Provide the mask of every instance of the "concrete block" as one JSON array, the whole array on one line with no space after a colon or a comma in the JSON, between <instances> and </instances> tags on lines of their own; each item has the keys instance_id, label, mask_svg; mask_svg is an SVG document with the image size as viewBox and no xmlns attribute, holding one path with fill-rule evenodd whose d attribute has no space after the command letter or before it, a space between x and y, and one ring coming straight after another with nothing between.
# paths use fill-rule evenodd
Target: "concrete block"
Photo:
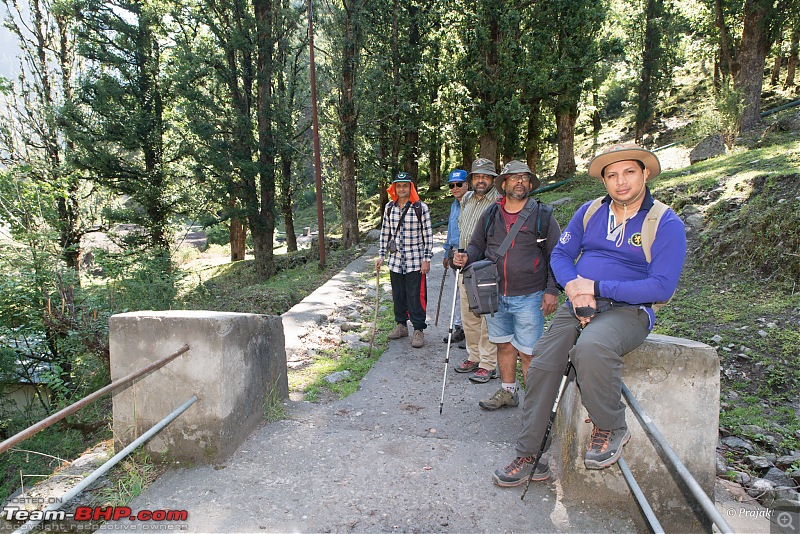
<instances>
[{"instance_id":1,"label":"concrete block","mask_svg":"<svg viewBox=\"0 0 800 534\"><path fill-rule=\"evenodd\" d=\"M157 370L139 379L130 387L113 395L113 426L116 448L121 449L195 395L200 399L179 417L146 443L145 447L154 461L175 461L199 463L216 463L230 455L253 430L263 423L266 397L272 392L282 399L288 397L288 388L283 329L281 318L263 315L201 311L140 311L113 315L109 321L111 372L112 380L119 379L188 345L190 350Z\"/></svg>"},{"instance_id":2,"label":"concrete block","mask_svg":"<svg viewBox=\"0 0 800 534\"><path fill-rule=\"evenodd\" d=\"M651 334L641 346L624 357L623 380L642 408L663 435L669 445L713 502L714 498L716 448L718 433L719 401L719 361L716 351L708 345L684 339ZM562 399L554 429L552 454L555 467L563 474L564 495L572 501L600 504L625 510L646 530L643 517L617 465L601 470L587 470L582 461L591 436L592 425L584 422L588 415L581 402L579 389L574 383L569 386ZM711 532L711 527L692 495L667 467L630 408L625 416L632 435L622 454L660 522L666 532Z\"/></svg>"}]
</instances>

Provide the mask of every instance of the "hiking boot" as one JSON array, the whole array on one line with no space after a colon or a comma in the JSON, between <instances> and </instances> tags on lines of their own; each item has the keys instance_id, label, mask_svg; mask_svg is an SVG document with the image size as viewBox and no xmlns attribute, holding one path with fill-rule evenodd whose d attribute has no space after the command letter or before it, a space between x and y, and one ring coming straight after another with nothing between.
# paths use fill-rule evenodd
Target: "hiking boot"
<instances>
[{"instance_id":1,"label":"hiking boot","mask_svg":"<svg viewBox=\"0 0 800 534\"><path fill-rule=\"evenodd\" d=\"M520 485L526 482L531 472L535 458L533 455L526 457L516 457L512 463L501 469L497 469L492 478L495 484L502 487L512 487ZM550 476L550 470L547 463L542 463L540 459L531 481L542 481L547 480Z\"/></svg>"},{"instance_id":2,"label":"hiking boot","mask_svg":"<svg viewBox=\"0 0 800 534\"><path fill-rule=\"evenodd\" d=\"M478 368L480 362L474 362L467 359L459 365L454 368L455 372L460 373L466 373L471 372Z\"/></svg>"},{"instance_id":3,"label":"hiking boot","mask_svg":"<svg viewBox=\"0 0 800 534\"><path fill-rule=\"evenodd\" d=\"M465 334L463 329L461 325L456 325L454 328L453 337L452 341L455 342L459 343L460 342L465 341Z\"/></svg>"},{"instance_id":4,"label":"hiking boot","mask_svg":"<svg viewBox=\"0 0 800 534\"><path fill-rule=\"evenodd\" d=\"M422 330L414 330L411 345L414 348L420 348L424 346L424 335Z\"/></svg>"},{"instance_id":5,"label":"hiking boot","mask_svg":"<svg viewBox=\"0 0 800 534\"><path fill-rule=\"evenodd\" d=\"M584 462L587 469L601 469L616 463L622 451L623 446L629 441L631 435L626 426L609 431L601 429L594 425L589 446L586 453Z\"/></svg>"},{"instance_id":6,"label":"hiking boot","mask_svg":"<svg viewBox=\"0 0 800 534\"><path fill-rule=\"evenodd\" d=\"M458 348L462 349L466 349L466 342L465 340L458 343Z\"/></svg>"},{"instance_id":7,"label":"hiking boot","mask_svg":"<svg viewBox=\"0 0 800 534\"><path fill-rule=\"evenodd\" d=\"M393 340L399 339L403 337L408 337L408 329L405 325L401 324L397 324L394 330L388 334L388 339Z\"/></svg>"},{"instance_id":8,"label":"hiking boot","mask_svg":"<svg viewBox=\"0 0 800 534\"><path fill-rule=\"evenodd\" d=\"M456 324L453 328L452 338L450 339L451 343L458 343L465 340L465 335L462 327ZM443 342L446 343L448 342L448 336L443 337Z\"/></svg>"},{"instance_id":9,"label":"hiking boot","mask_svg":"<svg viewBox=\"0 0 800 534\"><path fill-rule=\"evenodd\" d=\"M517 392L512 393L501 387L499 390L488 399L479 401L479 406L487 410L495 410L505 406L516 407L519 403L519 397Z\"/></svg>"},{"instance_id":10,"label":"hiking boot","mask_svg":"<svg viewBox=\"0 0 800 534\"><path fill-rule=\"evenodd\" d=\"M489 381L492 376L494 372L487 369L479 368L469 377L470 381L478 383L484 383Z\"/></svg>"}]
</instances>

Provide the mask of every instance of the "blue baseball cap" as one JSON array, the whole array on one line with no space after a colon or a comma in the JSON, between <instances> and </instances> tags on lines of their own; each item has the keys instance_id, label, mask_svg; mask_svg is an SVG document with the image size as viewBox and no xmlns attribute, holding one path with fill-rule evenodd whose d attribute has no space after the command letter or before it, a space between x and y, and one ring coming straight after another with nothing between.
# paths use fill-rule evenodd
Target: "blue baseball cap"
<instances>
[{"instance_id":1,"label":"blue baseball cap","mask_svg":"<svg viewBox=\"0 0 800 534\"><path fill-rule=\"evenodd\" d=\"M448 183L455 182L465 182L467 177L466 171L459 169L457 169L450 172L448 180Z\"/></svg>"}]
</instances>

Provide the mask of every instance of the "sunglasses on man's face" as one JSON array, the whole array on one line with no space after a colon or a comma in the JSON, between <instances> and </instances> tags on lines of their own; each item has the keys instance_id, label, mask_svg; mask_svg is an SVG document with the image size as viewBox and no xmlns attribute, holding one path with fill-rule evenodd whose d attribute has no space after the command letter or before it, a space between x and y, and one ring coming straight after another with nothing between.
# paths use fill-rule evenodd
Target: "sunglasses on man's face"
<instances>
[{"instance_id":1,"label":"sunglasses on man's face","mask_svg":"<svg viewBox=\"0 0 800 534\"><path fill-rule=\"evenodd\" d=\"M455 187L462 187L464 184L464 182L451 182L453 183L449 183L449 188L452 189Z\"/></svg>"}]
</instances>

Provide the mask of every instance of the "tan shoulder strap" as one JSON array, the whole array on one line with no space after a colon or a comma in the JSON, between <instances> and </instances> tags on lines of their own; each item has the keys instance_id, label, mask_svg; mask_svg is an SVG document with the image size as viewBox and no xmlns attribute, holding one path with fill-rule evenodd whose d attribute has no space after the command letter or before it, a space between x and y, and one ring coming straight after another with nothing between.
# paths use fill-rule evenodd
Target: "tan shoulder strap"
<instances>
[{"instance_id":1,"label":"tan shoulder strap","mask_svg":"<svg viewBox=\"0 0 800 534\"><path fill-rule=\"evenodd\" d=\"M648 212L642 227L642 247L647 262L650 263L652 258L651 252L651 248L656 236L658 226L662 217L669 208L667 205L655 199L654 204Z\"/></svg>"},{"instance_id":2,"label":"tan shoulder strap","mask_svg":"<svg viewBox=\"0 0 800 534\"><path fill-rule=\"evenodd\" d=\"M585 233L588 222L594 213L599 209L602 204L602 202L605 197L599 197L592 201L584 215L583 220L583 229ZM582 254L582 249L575 260L576 264L580 258Z\"/></svg>"},{"instance_id":3,"label":"tan shoulder strap","mask_svg":"<svg viewBox=\"0 0 800 534\"><path fill-rule=\"evenodd\" d=\"M583 228L585 232L588 222L592 216L600 207L605 196L604 196L594 199L585 213L583 219Z\"/></svg>"}]
</instances>

